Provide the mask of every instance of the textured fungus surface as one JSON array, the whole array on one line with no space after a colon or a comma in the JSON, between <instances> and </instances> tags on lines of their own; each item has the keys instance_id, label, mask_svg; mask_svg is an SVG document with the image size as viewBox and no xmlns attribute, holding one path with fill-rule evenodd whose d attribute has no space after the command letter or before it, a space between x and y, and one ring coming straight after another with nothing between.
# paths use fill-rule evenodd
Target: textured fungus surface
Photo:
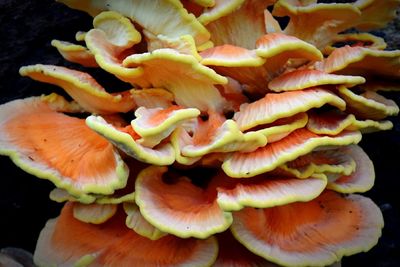
<instances>
[{"instance_id":1,"label":"textured fungus surface","mask_svg":"<svg viewBox=\"0 0 400 267\"><path fill-rule=\"evenodd\" d=\"M2 221L0 247L17 246L33 252L37 265L65 264L121 266L125 264L136 265L215 266L285 265L312 266L330 265L342 259L342 266L370 265L375 266L398 266L399 230L400 215L396 193L398 162L392 151L400 151L398 131L399 96L394 91L398 91L400 52L393 51L396 35L390 34L399 22L390 23L386 31L376 31L394 18L398 0L362 0L347 4L326 5L319 1L211 1L143 0L121 1L66 1L73 7L88 11L94 18L51 1L21 3L7 0L0 4L6 11L1 15L5 24L2 28L1 60L0 153L8 156L25 171L52 182L37 181L13 167L3 156L0 163L4 171L0 211L9 219ZM29 254L9 254L12 249L0 251L0 265L29 259ZM48 196L57 202L67 202L58 218L49 221L38 237L45 221L58 215L62 207L46 202ZM343 34L339 32L352 27L361 30L375 30L370 34ZM276 16L288 16L290 20L287 27L276 22ZM53 94L46 97L28 98L52 92L66 96L68 102ZM43 83L16 76L21 65L20 74ZM143 250L132 254L132 248L140 246ZM381 239L382 218L386 221ZM34 229L25 227L27 218Z\"/></svg>"}]
</instances>

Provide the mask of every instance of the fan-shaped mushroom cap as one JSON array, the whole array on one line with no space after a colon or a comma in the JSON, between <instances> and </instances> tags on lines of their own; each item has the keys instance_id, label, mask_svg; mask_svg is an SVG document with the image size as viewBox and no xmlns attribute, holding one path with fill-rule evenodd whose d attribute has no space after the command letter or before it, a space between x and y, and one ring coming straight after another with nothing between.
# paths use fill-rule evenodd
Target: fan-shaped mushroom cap
<instances>
[{"instance_id":1,"label":"fan-shaped mushroom cap","mask_svg":"<svg viewBox=\"0 0 400 267\"><path fill-rule=\"evenodd\" d=\"M220 174L212 179L210 187L216 187L217 193L217 204L225 211L235 211L240 210L246 207L263 208L278 206L300 201L309 201L320 195L327 185L327 179L325 175L317 174L306 179L299 179L291 177L280 176L276 176L264 174L252 178L244 179L234 179L223 174Z\"/></svg>"},{"instance_id":2,"label":"fan-shaped mushroom cap","mask_svg":"<svg viewBox=\"0 0 400 267\"><path fill-rule=\"evenodd\" d=\"M379 50L384 50L387 46L387 45L384 39L382 38L369 33L347 33L345 34L340 34L335 37L331 42L329 45L324 48L324 54L330 54L336 49L338 48L333 45L337 44L349 42L353 42L352 46L358 46Z\"/></svg>"},{"instance_id":3,"label":"fan-shaped mushroom cap","mask_svg":"<svg viewBox=\"0 0 400 267\"><path fill-rule=\"evenodd\" d=\"M328 90L320 88L314 88L305 90L280 93L269 93L263 98L249 104L242 105L240 111L235 113L234 119L238 124L241 130L244 131L260 125L271 123L279 119L289 117L313 108L317 108L327 104L333 105L341 110L345 110L345 102L339 97Z\"/></svg>"},{"instance_id":4,"label":"fan-shaped mushroom cap","mask_svg":"<svg viewBox=\"0 0 400 267\"><path fill-rule=\"evenodd\" d=\"M126 224L127 227L133 230L138 234L151 240L157 240L167 235L168 234L161 231L152 225L144 218L140 212L139 208L135 203L125 202L123 205L124 211L127 213Z\"/></svg>"},{"instance_id":5,"label":"fan-shaped mushroom cap","mask_svg":"<svg viewBox=\"0 0 400 267\"><path fill-rule=\"evenodd\" d=\"M58 218L48 221L45 227L40 234L34 255L34 262L40 266L83 266L89 265L100 266L128 266L133 264L139 266L209 266L215 261L218 251L218 246L214 236L204 240L196 239L182 239L169 235L155 241L139 235L125 226L125 214L119 212L106 222L100 225L87 224L73 218L72 204L67 203Z\"/></svg>"},{"instance_id":6,"label":"fan-shaped mushroom cap","mask_svg":"<svg viewBox=\"0 0 400 267\"><path fill-rule=\"evenodd\" d=\"M206 24L206 27L211 34L211 40L216 46L228 44L248 49L254 49L256 41L258 38L266 33L264 17L264 10L269 5L269 1L248 0L244 1L229 1L219 1L218 6L217 5L211 9L215 16L215 11L217 7L220 15L222 10L220 4L224 3L226 8L225 10L236 5L236 8L224 16L219 16L219 18L210 22L210 14L208 14L208 20ZM198 19L204 23L204 12ZM241 2L238 6L237 4Z\"/></svg>"},{"instance_id":7,"label":"fan-shaped mushroom cap","mask_svg":"<svg viewBox=\"0 0 400 267\"><path fill-rule=\"evenodd\" d=\"M255 50L250 50L239 46L235 46L227 44L213 47L201 52L200 54L202 58L201 62L203 65L212 66L237 67L244 67L242 66L251 67L257 67L262 65L265 63L265 59L262 58L257 55Z\"/></svg>"},{"instance_id":8,"label":"fan-shaped mushroom cap","mask_svg":"<svg viewBox=\"0 0 400 267\"><path fill-rule=\"evenodd\" d=\"M127 130L124 128L119 129L108 123L100 116L89 116L86 120L86 124L93 130L104 137L127 154L136 159L145 163L153 164L158 165L169 165L173 163L175 159L173 149L169 143L161 144L153 148L143 146L136 141L141 137L135 133L129 125Z\"/></svg>"},{"instance_id":9,"label":"fan-shaped mushroom cap","mask_svg":"<svg viewBox=\"0 0 400 267\"><path fill-rule=\"evenodd\" d=\"M286 163L280 166L279 169L286 171L298 178L306 178L316 173L322 173L350 175L355 171L356 167L356 163L352 156L348 152L350 146L343 146L338 148L325 150L314 151L308 154L301 156L294 160Z\"/></svg>"},{"instance_id":10,"label":"fan-shaped mushroom cap","mask_svg":"<svg viewBox=\"0 0 400 267\"><path fill-rule=\"evenodd\" d=\"M251 251L256 254L275 263L283 265L310 266L319 266L332 264L345 256L368 250L377 243L383 224L382 214L377 206L368 198L358 195L343 196L331 191L325 191L321 196L309 202L301 203L294 203L267 209L258 209L247 208L234 213L234 220L231 229L236 239Z\"/></svg>"},{"instance_id":11,"label":"fan-shaped mushroom cap","mask_svg":"<svg viewBox=\"0 0 400 267\"><path fill-rule=\"evenodd\" d=\"M229 152L238 151L249 152L253 151L259 147L264 147L267 143L267 138L263 134L256 132L246 133L242 133L239 129L235 121L231 120L227 120L219 114L215 113L211 113L207 121L198 120L193 131L193 138L183 134L179 135L178 138L183 138L178 142L180 153L184 156L193 157L191 158L207 155L205 154L220 152Z\"/></svg>"},{"instance_id":12,"label":"fan-shaped mushroom cap","mask_svg":"<svg viewBox=\"0 0 400 267\"><path fill-rule=\"evenodd\" d=\"M397 115L399 112L399 108L396 103L392 100L388 99L381 95L373 91L367 91L359 95L344 86L340 86L338 90L340 96L345 100L347 105L345 110L354 114L358 117L366 119L372 119L376 120L383 119L389 116Z\"/></svg>"},{"instance_id":13,"label":"fan-shaped mushroom cap","mask_svg":"<svg viewBox=\"0 0 400 267\"><path fill-rule=\"evenodd\" d=\"M192 137L183 127L179 127L172 133L171 138L171 143L173 147L175 155L175 159L177 163L184 165L192 165L202 159L202 157L201 156L195 157L190 157L183 155L181 149L187 144L192 142Z\"/></svg>"},{"instance_id":14,"label":"fan-shaped mushroom cap","mask_svg":"<svg viewBox=\"0 0 400 267\"><path fill-rule=\"evenodd\" d=\"M57 187L65 189L72 194L78 195L90 193L111 194L117 189L125 186L128 175L128 169L115 148L106 140L88 128L83 120L65 115L57 111L69 110L68 103L61 97L54 94L46 97L34 97L13 101L0 106L0 140L1 154L10 156L14 163L26 171L41 178L51 180Z\"/></svg>"},{"instance_id":15,"label":"fan-shaped mushroom cap","mask_svg":"<svg viewBox=\"0 0 400 267\"><path fill-rule=\"evenodd\" d=\"M127 165L129 169L129 176L125 187L115 190L114 193L106 195L104 194L81 194L77 196L71 194L67 191L59 188L56 188L51 191L49 196L51 200L55 201L60 203L69 201L72 202L77 202L85 204L90 204L94 203L99 204L120 204L126 202L133 202L135 197L135 184L136 178L140 171L149 166L132 158L126 158L125 160Z\"/></svg>"},{"instance_id":16,"label":"fan-shaped mushroom cap","mask_svg":"<svg viewBox=\"0 0 400 267\"><path fill-rule=\"evenodd\" d=\"M329 73L359 75L366 77L367 76L381 76L396 79L400 79L400 50L386 51L360 47L355 47L345 46L336 49L324 60L315 64L316 69Z\"/></svg>"},{"instance_id":17,"label":"fan-shaped mushroom cap","mask_svg":"<svg viewBox=\"0 0 400 267\"><path fill-rule=\"evenodd\" d=\"M159 49L151 53L147 53L132 55L128 57L124 60L124 66L139 67L143 70L143 75L137 79L136 83L143 88L151 87L164 88L173 93L177 104L186 107L190 107L197 108L202 111L212 110L219 111L223 110L225 105L226 100L221 95L214 85L221 84L225 84L228 82L226 78L216 73L211 69L200 64L193 56L181 54L171 49ZM181 75L176 75L177 72Z\"/></svg>"},{"instance_id":18,"label":"fan-shaped mushroom cap","mask_svg":"<svg viewBox=\"0 0 400 267\"><path fill-rule=\"evenodd\" d=\"M103 31L106 35L109 42L120 49L126 49L131 47L141 41L141 36L139 32L135 28L131 21L127 18L123 16L119 13L112 11L107 11L101 13L94 18L93 23L94 28Z\"/></svg>"},{"instance_id":19,"label":"fan-shaped mushroom cap","mask_svg":"<svg viewBox=\"0 0 400 267\"><path fill-rule=\"evenodd\" d=\"M272 33L261 36L257 36L257 40L255 44L255 49L251 50L227 44L208 49L200 53L203 59L202 64L212 66L217 72L230 77L250 87L248 90L254 90L257 92L266 92L268 82L275 77L282 73L290 59L300 59L303 64L308 61L321 60L323 57L320 51L313 46L297 38L280 33Z\"/></svg>"},{"instance_id":20,"label":"fan-shaped mushroom cap","mask_svg":"<svg viewBox=\"0 0 400 267\"><path fill-rule=\"evenodd\" d=\"M168 48L176 51L182 54L190 55L196 58L200 62L201 58L197 51L199 48L196 47L193 37L189 35L180 36L179 38L169 38L165 36L161 35L156 36L149 32L143 29L143 34L145 35L147 46L147 50L150 52L154 51L158 49ZM204 49L209 48L204 45ZM210 42L210 48L212 45Z\"/></svg>"},{"instance_id":21,"label":"fan-shaped mushroom cap","mask_svg":"<svg viewBox=\"0 0 400 267\"><path fill-rule=\"evenodd\" d=\"M232 224L232 218L231 214L220 209L214 197L201 188L194 185L185 177L179 177L177 180L170 183L163 182L163 174L167 172L167 168L163 167L151 166L140 173L136 182L136 196L135 200L140 209L141 213L147 221L162 231L184 238L190 237L205 238L219 232L226 230Z\"/></svg>"},{"instance_id":22,"label":"fan-shaped mushroom cap","mask_svg":"<svg viewBox=\"0 0 400 267\"><path fill-rule=\"evenodd\" d=\"M49 192L49 198L53 201L60 203L69 201L72 202L77 202L85 204L90 204L95 202L96 200L96 196L89 194L81 194L77 196L75 196L71 194L66 190L60 188L56 188Z\"/></svg>"},{"instance_id":23,"label":"fan-shaped mushroom cap","mask_svg":"<svg viewBox=\"0 0 400 267\"><path fill-rule=\"evenodd\" d=\"M159 0L152 1L142 0L124 0L120 1L100 0L95 1L91 0L78 1L76 0L61 0L59 1L73 8L85 11L94 16L105 10L115 11L127 17L155 35L161 34L173 38L188 34L194 37L197 47L207 42L210 38L210 34L200 22L191 14L186 11L180 1L176 0L169 0L165 1Z\"/></svg>"},{"instance_id":24,"label":"fan-shaped mushroom cap","mask_svg":"<svg viewBox=\"0 0 400 267\"><path fill-rule=\"evenodd\" d=\"M237 9L243 4L245 0L216 0L215 5L210 8L206 9L198 18L198 19L203 25L207 25L209 23L218 19L231 13Z\"/></svg>"},{"instance_id":25,"label":"fan-shaped mushroom cap","mask_svg":"<svg viewBox=\"0 0 400 267\"><path fill-rule=\"evenodd\" d=\"M52 40L51 45L56 48L63 57L65 59L71 62L77 63L83 66L90 67L98 67L98 65L94 57L94 56L86 47L68 42L64 41L54 40Z\"/></svg>"},{"instance_id":26,"label":"fan-shaped mushroom cap","mask_svg":"<svg viewBox=\"0 0 400 267\"><path fill-rule=\"evenodd\" d=\"M349 156L355 160L356 166L355 171L348 175L343 174L334 176L333 175L334 179L329 179L327 188L334 190L341 193L362 193L367 191L371 189L374 184L375 178L374 166L372 162L362 148L356 145L351 145L343 149Z\"/></svg>"},{"instance_id":27,"label":"fan-shaped mushroom cap","mask_svg":"<svg viewBox=\"0 0 400 267\"><path fill-rule=\"evenodd\" d=\"M385 27L389 22L396 18L396 11L399 6L400 1L396 0L388 0L384 1L374 0L358 0L354 2L354 6L358 8L361 12L361 17L357 23L356 28L363 31L368 31Z\"/></svg>"},{"instance_id":28,"label":"fan-shaped mushroom cap","mask_svg":"<svg viewBox=\"0 0 400 267\"><path fill-rule=\"evenodd\" d=\"M282 118L275 121L269 124L261 125L258 130L257 126L255 129L246 132L249 133L254 131L262 134L267 137L268 143L276 142L284 138L292 132L298 129L302 128L307 125L308 117L307 113L299 113L295 115L287 118Z\"/></svg>"},{"instance_id":29,"label":"fan-shaped mushroom cap","mask_svg":"<svg viewBox=\"0 0 400 267\"><path fill-rule=\"evenodd\" d=\"M183 108L175 105L164 109L160 108L148 109L140 106L135 112L136 118L130 122L134 131L142 137L136 141L140 144L149 147L154 147L167 137L181 124L188 120L195 118L201 114L199 110L191 108Z\"/></svg>"},{"instance_id":30,"label":"fan-shaped mushroom cap","mask_svg":"<svg viewBox=\"0 0 400 267\"><path fill-rule=\"evenodd\" d=\"M37 64L20 68L20 74L23 76L28 76L33 79L62 87L65 91L87 111L100 114L108 114L118 112L125 112L129 111L135 107L135 103L131 97L129 91L111 94L107 93L104 88L95 81L89 74L82 72L58 66Z\"/></svg>"},{"instance_id":31,"label":"fan-shaped mushroom cap","mask_svg":"<svg viewBox=\"0 0 400 267\"><path fill-rule=\"evenodd\" d=\"M113 216L114 216L117 211L117 205L113 204L89 204L73 203L73 214L74 218L79 220L83 222L95 224L101 224L105 222Z\"/></svg>"},{"instance_id":32,"label":"fan-shaped mushroom cap","mask_svg":"<svg viewBox=\"0 0 400 267\"><path fill-rule=\"evenodd\" d=\"M94 19L93 24L95 28L86 33L85 38L86 45L95 57L96 61L101 68L113 74L120 79L129 83L133 83L135 77L140 76L142 73L140 69L134 68L127 68L122 65L123 60L129 55L133 53L132 48L134 45L140 43L141 39L141 36L129 19L116 12L110 11L100 13Z\"/></svg>"},{"instance_id":33,"label":"fan-shaped mushroom cap","mask_svg":"<svg viewBox=\"0 0 400 267\"><path fill-rule=\"evenodd\" d=\"M335 136L317 135L303 128L295 131L279 141L269 144L264 147L259 148L253 152L245 153L235 152L223 162L222 168L228 176L239 178L251 177L265 172L272 171L280 165L286 162L293 160L302 155L304 155L321 146L342 146L357 143L361 140L361 136L360 132L353 132L345 131Z\"/></svg>"},{"instance_id":34,"label":"fan-shaped mushroom cap","mask_svg":"<svg viewBox=\"0 0 400 267\"><path fill-rule=\"evenodd\" d=\"M365 83L365 78L358 76L341 75L329 74L321 71L315 70L311 70L303 69L286 73L275 78L269 82L268 87L271 90L275 92L299 90L312 87L326 85L344 85L347 87L352 87L359 84Z\"/></svg>"},{"instance_id":35,"label":"fan-shaped mushroom cap","mask_svg":"<svg viewBox=\"0 0 400 267\"><path fill-rule=\"evenodd\" d=\"M354 26L360 17L361 13L358 8L351 4L336 3L332 4L316 3L316 1L308 1L304 3L294 0L279 0L274 6L273 15L278 16L289 16L290 20L284 32L289 35L295 36L316 46L320 49L324 48L336 34Z\"/></svg>"},{"instance_id":36,"label":"fan-shaped mushroom cap","mask_svg":"<svg viewBox=\"0 0 400 267\"><path fill-rule=\"evenodd\" d=\"M388 130L393 127L393 123L387 120L382 121L366 120L357 120L355 116L351 114L340 113L335 111L328 112L317 114L313 112L309 114L309 119L307 125L307 129L317 134L322 134L335 135L339 133L344 130L359 130L363 133L368 133L376 131Z\"/></svg>"}]
</instances>

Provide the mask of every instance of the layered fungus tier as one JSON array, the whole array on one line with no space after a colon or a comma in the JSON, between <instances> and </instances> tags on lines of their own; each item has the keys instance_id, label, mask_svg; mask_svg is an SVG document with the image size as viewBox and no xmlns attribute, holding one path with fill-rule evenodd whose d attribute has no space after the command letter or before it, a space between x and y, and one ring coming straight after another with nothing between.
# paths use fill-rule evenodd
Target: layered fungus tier
<instances>
[{"instance_id":1,"label":"layered fungus tier","mask_svg":"<svg viewBox=\"0 0 400 267\"><path fill-rule=\"evenodd\" d=\"M339 266L343 257L367 251L377 244L384 224L381 209L364 194L373 187L375 178L374 164L359 144L364 133L391 130L393 123L387 118L399 114L399 107L385 92L400 90L400 50L387 50L384 39L365 32L384 27L395 17L399 0L359 0L348 3L324 3L314 0L120 0L59 0L68 7L86 12L93 17L93 26L76 32L76 41L54 40L50 43L62 58L78 68L37 63L19 68L20 75L58 87L58 92L14 100L0 105L0 153L10 157L17 166L29 173L54 184L50 199L64 204L60 216L49 220L41 232L34 253L34 263L39 266ZM120 80L124 89L108 88L88 73L93 69Z\"/></svg>"}]
</instances>

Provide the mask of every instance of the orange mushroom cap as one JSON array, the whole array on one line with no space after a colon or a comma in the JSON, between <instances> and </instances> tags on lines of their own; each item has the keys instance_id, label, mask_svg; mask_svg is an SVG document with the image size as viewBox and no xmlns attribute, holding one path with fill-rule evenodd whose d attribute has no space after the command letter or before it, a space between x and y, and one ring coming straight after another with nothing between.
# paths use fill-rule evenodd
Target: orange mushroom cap
<instances>
[{"instance_id":1,"label":"orange mushroom cap","mask_svg":"<svg viewBox=\"0 0 400 267\"><path fill-rule=\"evenodd\" d=\"M26 171L41 178L49 179L57 186L77 195L90 193L111 194L116 190L125 186L129 172L119 153L108 141L89 129L85 124L84 120L64 115L62 110L69 110L68 103L60 96L54 94L46 97L34 97L13 101L0 106L0 153L8 156L20 167Z\"/></svg>"},{"instance_id":2,"label":"orange mushroom cap","mask_svg":"<svg viewBox=\"0 0 400 267\"><path fill-rule=\"evenodd\" d=\"M317 265L329 265L339 260L344 256L368 250L377 243L383 224L383 217L378 207L368 198L358 195L343 196L331 191L325 191L321 196L309 202L301 203L295 203L267 209L257 209L248 208L234 213L234 220L231 229L236 239L254 253L266 259L282 265L310 266Z\"/></svg>"},{"instance_id":3,"label":"orange mushroom cap","mask_svg":"<svg viewBox=\"0 0 400 267\"><path fill-rule=\"evenodd\" d=\"M212 237L204 240L194 239L180 239L170 235L154 241L141 236L125 226L125 215L120 211L108 221L100 225L89 224L76 220L73 216L73 204L67 203L58 218L48 221L45 227L40 234L34 255L34 262L41 266L55 265L62 266L82 265L115 266L126 266L134 264L140 266L152 265L163 266L184 266L188 264L203 266L212 264L217 256L218 249L216 240Z\"/></svg>"}]
</instances>

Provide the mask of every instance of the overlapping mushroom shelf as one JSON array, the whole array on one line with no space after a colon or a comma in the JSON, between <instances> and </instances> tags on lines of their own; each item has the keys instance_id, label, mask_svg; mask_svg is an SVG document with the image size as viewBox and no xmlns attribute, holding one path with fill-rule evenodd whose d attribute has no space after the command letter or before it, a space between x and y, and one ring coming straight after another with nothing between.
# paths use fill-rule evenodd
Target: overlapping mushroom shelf
<instances>
[{"instance_id":1,"label":"overlapping mushroom shelf","mask_svg":"<svg viewBox=\"0 0 400 267\"><path fill-rule=\"evenodd\" d=\"M37 265L140 266L323 266L339 263L342 257L368 250L378 242L383 224L381 210L369 199L359 194L372 188L375 177L373 164L359 144L363 133L391 129L393 125L387 118L399 114L399 107L379 91L399 91L400 67L400 51L387 51L384 40L367 33L342 34L347 29L369 30L382 27L393 18L399 1L359 0L350 4L322 4L315 1L200 0L192 1L163 0L83 1L62 0L66 4L94 16L93 29L75 34L77 44L57 39L51 42L65 59L89 68L100 68L132 86L132 90L110 93L87 73L58 66L40 64L21 67L20 74L38 81L59 86L71 97L72 102L55 93L12 101L0 106L0 153L8 156L21 168L37 177L51 180L57 187L49 194L52 200L66 203L59 217L48 222L40 235L34 257ZM290 17L288 25L282 29L275 17ZM134 120L126 121L124 113L134 115ZM340 46L344 41L355 44Z\"/></svg>"}]
</instances>

